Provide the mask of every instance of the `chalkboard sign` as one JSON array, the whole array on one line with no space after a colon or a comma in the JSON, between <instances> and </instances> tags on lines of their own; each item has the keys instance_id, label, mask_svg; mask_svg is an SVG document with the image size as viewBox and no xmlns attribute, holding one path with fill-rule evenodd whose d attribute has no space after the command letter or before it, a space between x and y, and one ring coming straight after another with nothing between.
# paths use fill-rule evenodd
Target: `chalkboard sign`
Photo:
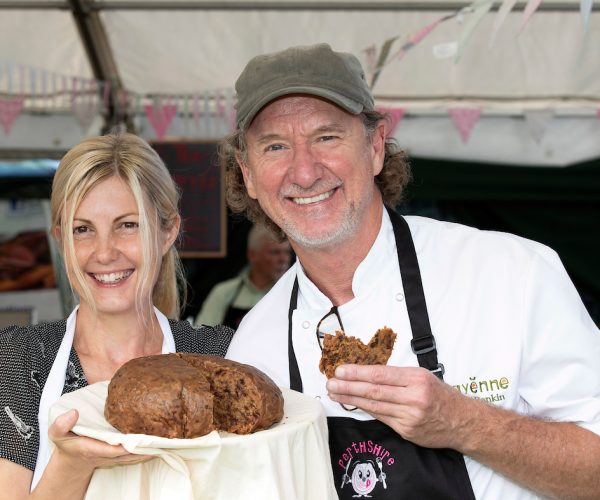
<instances>
[{"instance_id":1,"label":"chalkboard sign","mask_svg":"<svg viewBox=\"0 0 600 500\"><path fill-rule=\"evenodd\" d=\"M206 142L153 142L152 146L163 160L181 190L182 197L180 206L183 224L183 239L179 249L181 257L224 257L226 253L226 215L224 193L223 172L218 163L216 143Z\"/></svg>"}]
</instances>

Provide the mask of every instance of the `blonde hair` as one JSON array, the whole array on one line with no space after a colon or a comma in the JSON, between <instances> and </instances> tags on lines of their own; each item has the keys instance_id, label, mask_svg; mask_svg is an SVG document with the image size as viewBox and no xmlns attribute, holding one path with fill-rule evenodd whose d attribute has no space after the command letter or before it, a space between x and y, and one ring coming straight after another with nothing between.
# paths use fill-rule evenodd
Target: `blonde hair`
<instances>
[{"instance_id":1,"label":"blonde hair","mask_svg":"<svg viewBox=\"0 0 600 500\"><path fill-rule=\"evenodd\" d=\"M178 318L181 306L185 301L186 284L180 259L174 245L161 257L161 231L170 230L177 221L180 194L169 172L158 155L146 141L130 133L118 133L86 139L74 147L62 158L53 180L51 200L52 227L59 230L58 242L65 262L71 287L76 284L82 299L91 307L92 311L96 311L90 290L86 283L84 275L76 260L73 236L73 221L76 210L89 191L104 180L116 175L129 187L136 201L139 213L140 243L143 254L143 263L139 273L136 297L136 310L140 313L153 305L169 318Z\"/></svg>"}]
</instances>

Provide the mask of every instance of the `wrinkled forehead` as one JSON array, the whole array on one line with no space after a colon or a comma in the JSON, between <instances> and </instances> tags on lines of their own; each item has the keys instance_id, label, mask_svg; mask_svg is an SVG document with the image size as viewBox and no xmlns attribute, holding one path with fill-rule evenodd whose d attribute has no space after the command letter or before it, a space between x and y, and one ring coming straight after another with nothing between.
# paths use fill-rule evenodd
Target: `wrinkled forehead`
<instances>
[{"instance_id":1,"label":"wrinkled forehead","mask_svg":"<svg viewBox=\"0 0 600 500\"><path fill-rule=\"evenodd\" d=\"M354 119L359 120L358 115L353 115L327 99L305 94L292 94L275 99L266 104L256 115L246 131L253 135L264 133L273 133L276 128L284 124L295 121L302 123L314 116L318 116L320 121L333 123L344 122Z\"/></svg>"}]
</instances>

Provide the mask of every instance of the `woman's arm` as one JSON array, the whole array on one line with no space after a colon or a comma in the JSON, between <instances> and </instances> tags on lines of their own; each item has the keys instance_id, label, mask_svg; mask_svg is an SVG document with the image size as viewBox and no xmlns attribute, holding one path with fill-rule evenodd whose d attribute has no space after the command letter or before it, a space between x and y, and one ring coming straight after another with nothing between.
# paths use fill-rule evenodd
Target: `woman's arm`
<instances>
[{"instance_id":1,"label":"woman's arm","mask_svg":"<svg viewBox=\"0 0 600 500\"><path fill-rule=\"evenodd\" d=\"M72 500L83 499L93 472L96 467L118 464L134 463L146 460L151 456L129 454L122 446L115 446L93 439L75 435L71 431L78 418L77 410L71 410L57 418L49 429L49 436L56 446L44 473L34 491L29 493L34 472L22 466L0 458L0 500L43 500Z\"/></svg>"}]
</instances>

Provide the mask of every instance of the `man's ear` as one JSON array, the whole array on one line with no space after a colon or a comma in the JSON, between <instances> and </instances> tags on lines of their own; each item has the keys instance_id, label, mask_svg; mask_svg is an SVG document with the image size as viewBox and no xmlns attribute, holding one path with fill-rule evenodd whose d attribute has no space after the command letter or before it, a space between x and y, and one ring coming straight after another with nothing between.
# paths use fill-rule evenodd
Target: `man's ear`
<instances>
[{"instance_id":1,"label":"man's ear","mask_svg":"<svg viewBox=\"0 0 600 500\"><path fill-rule=\"evenodd\" d=\"M236 154L236 160L241 170L243 177L244 183L246 187L248 194L252 199L257 199L256 192L250 169L245 161L241 157L239 154Z\"/></svg>"},{"instance_id":2,"label":"man's ear","mask_svg":"<svg viewBox=\"0 0 600 500\"><path fill-rule=\"evenodd\" d=\"M170 227L164 231L164 237L162 249L162 254L163 256L167 253L174 243L179 233L181 222L181 217L177 214L173 219Z\"/></svg>"},{"instance_id":3,"label":"man's ear","mask_svg":"<svg viewBox=\"0 0 600 500\"><path fill-rule=\"evenodd\" d=\"M382 170L385 157L386 122L385 120L384 120L380 120L375 129L372 135L371 143L373 159L373 175L377 176Z\"/></svg>"}]
</instances>

